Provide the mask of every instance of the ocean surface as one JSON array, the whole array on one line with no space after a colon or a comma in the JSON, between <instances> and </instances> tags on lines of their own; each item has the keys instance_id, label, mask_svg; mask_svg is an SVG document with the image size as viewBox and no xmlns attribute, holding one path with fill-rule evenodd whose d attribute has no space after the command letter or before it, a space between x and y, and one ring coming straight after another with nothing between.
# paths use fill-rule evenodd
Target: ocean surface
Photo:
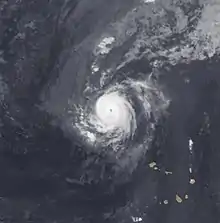
<instances>
[{"instance_id":1,"label":"ocean surface","mask_svg":"<svg viewBox=\"0 0 220 223\"><path fill-rule=\"evenodd\" d=\"M220 219L220 38L220 0L78 0L0 0L0 223L130 223L134 222L153 223L218 223ZM115 95L103 106L97 107L96 102L102 95ZM105 116L109 111L103 110L109 107L114 116L112 120ZM112 123L118 127L116 131L108 126ZM97 120L106 122L100 124Z\"/></svg>"}]
</instances>

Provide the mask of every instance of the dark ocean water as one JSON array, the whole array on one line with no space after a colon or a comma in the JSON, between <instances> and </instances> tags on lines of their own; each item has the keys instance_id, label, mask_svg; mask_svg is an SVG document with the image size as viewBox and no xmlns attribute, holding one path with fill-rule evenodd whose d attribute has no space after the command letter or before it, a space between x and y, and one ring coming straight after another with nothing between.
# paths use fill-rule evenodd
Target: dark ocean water
<instances>
[{"instance_id":1,"label":"dark ocean water","mask_svg":"<svg viewBox=\"0 0 220 223\"><path fill-rule=\"evenodd\" d=\"M162 223L200 223L207 222L216 223L220 221L220 108L220 65L218 53L220 30L219 6L218 1L209 2L196 0L180 1L157 1L149 3L133 0L97 0L93 1L85 0L78 1L40 0L1 0L0 5L0 179L0 222L67 223L127 223L131 222ZM115 75L129 75L136 79L139 73L148 76L151 72L171 102L165 114L159 121L150 148L135 170L127 176L115 179L110 164L99 154L92 153L88 154L79 137L73 134L69 128L66 110L70 98L75 103L85 100L83 93L87 80L96 85L101 77L101 71L110 68ZM113 33L119 40L105 56L94 53L94 48L105 33ZM95 60L99 65L98 75L91 75L91 65Z\"/></svg>"}]
</instances>

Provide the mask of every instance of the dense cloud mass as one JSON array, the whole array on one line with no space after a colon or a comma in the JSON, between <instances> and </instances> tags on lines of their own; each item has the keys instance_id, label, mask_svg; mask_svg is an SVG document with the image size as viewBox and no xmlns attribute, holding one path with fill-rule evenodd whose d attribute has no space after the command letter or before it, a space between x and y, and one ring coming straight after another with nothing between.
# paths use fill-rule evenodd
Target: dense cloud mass
<instances>
[{"instance_id":1,"label":"dense cloud mass","mask_svg":"<svg viewBox=\"0 0 220 223\"><path fill-rule=\"evenodd\" d=\"M100 89L94 92L94 95L91 100L87 101L84 105L76 106L75 112L70 109L70 113L76 116L72 124L76 131L83 136L83 140L87 141L89 147L93 149L96 153L100 153L104 150L108 157L108 153L114 156L116 164L123 168L128 167L130 172L138 165L138 161L142 158L150 146L153 136L156 124L161 114L163 114L168 104L168 100L164 96L160 89L153 85L150 81L151 80L139 81L131 79L126 79L119 83L117 82L106 89Z\"/></svg>"},{"instance_id":2,"label":"dense cloud mass","mask_svg":"<svg viewBox=\"0 0 220 223\"><path fill-rule=\"evenodd\" d=\"M219 176L218 171L219 167L220 97L219 57L220 41L220 3L216 0L110 0L64 0L37 1L31 0L1 0L0 5L0 180L0 222L89 223L145 222L150 223L219 222Z\"/></svg>"}]
</instances>

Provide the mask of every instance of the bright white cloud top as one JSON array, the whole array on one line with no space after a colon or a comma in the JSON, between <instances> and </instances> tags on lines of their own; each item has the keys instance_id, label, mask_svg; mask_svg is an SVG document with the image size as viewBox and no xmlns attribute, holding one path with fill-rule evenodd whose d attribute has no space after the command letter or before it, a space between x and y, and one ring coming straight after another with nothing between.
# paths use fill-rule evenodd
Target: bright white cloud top
<instances>
[{"instance_id":1,"label":"bright white cloud top","mask_svg":"<svg viewBox=\"0 0 220 223\"><path fill-rule=\"evenodd\" d=\"M111 85L104 89L96 89L88 101L82 105L76 105L76 119L73 124L78 134L82 136L83 139L91 150L99 153L103 152L116 161L120 167L132 169L136 166L138 162L148 149L153 138L157 121L158 121L167 106L169 102L157 85L149 77L144 80L139 80L128 78L120 82Z\"/></svg>"}]
</instances>

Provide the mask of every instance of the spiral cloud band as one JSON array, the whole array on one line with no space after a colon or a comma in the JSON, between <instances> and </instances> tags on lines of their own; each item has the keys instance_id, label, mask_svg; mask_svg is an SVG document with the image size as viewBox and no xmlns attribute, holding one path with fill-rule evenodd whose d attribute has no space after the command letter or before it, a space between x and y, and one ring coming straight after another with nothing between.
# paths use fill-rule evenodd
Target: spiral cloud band
<instances>
[{"instance_id":1,"label":"spiral cloud band","mask_svg":"<svg viewBox=\"0 0 220 223\"><path fill-rule=\"evenodd\" d=\"M146 80L135 80L130 78L118 83L114 84L108 88L94 93L94 97L83 105L76 106L76 119L74 125L77 131L87 143L92 150L97 152L104 151L108 155L114 156L117 163L123 167L130 166L135 166L140 158L146 153L153 138L156 123L167 106L169 101L165 97L159 89L149 78Z\"/></svg>"}]
</instances>

